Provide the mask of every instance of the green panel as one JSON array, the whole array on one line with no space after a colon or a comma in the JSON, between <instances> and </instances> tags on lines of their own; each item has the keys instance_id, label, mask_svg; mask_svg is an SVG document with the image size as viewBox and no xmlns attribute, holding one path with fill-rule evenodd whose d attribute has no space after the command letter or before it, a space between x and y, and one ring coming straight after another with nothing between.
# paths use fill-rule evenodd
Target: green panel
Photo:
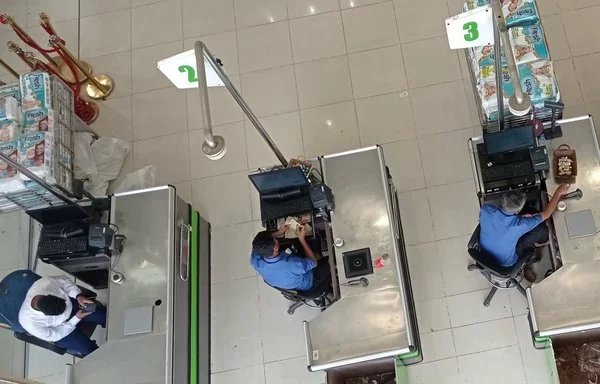
<instances>
[{"instance_id":1,"label":"green panel","mask_svg":"<svg viewBox=\"0 0 600 384\"><path fill-rule=\"evenodd\" d=\"M199 213L192 209L192 232L190 256L190 317L190 383L194 384L198 383L199 367L199 348L198 344L199 340L198 336L199 320L199 273L198 269L199 251Z\"/></svg>"},{"instance_id":2,"label":"green panel","mask_svg":"<svg viewBox=\"0 0 600 384\"><path fill-rule=\"evenodd\" d=\"M406 366L403 363L401 357L397 356L399 357L396 357L396 384L408 384L408 375Z\"/></svg>"}]
</instances>

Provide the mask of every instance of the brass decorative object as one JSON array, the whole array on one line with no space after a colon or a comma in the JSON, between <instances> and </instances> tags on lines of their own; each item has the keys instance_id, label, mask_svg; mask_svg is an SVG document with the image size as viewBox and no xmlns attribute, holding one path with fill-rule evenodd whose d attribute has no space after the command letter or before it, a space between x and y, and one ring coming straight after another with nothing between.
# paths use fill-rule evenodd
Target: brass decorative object
<instances>
[{"instance_id":1,"label":"brass decorative object","mask_svg":"<svg viewBox=\"0 0 600 384\"><path fill-rule=\"evenodd\" d=\"M75 59L75 61L78 61L80 65L77 65L77 79L74 78L72 72L67 64L63 61L61 57L55 57L54 60L57 66L59 72L66 81L72 82L83 79L85 76L83 72L79 68L80 66L85 68L88 73L92 73L92 68L90 64L86 62L81 60ZM48 16L46 13L42 12L39 16L39 23L42 28L51 36L55 35L58 36L52 25ZM61 39L61 43L65 46L65 42Z\"/></svg>"},{"instance_id":2,"label":"brass decorative object","mask_svg":"<svg viewBox=\"0 0 600 384\"><path fill-rule=\"evenodd\" d=\"M65 55L67 59L71 61L84 75L88 79L89 83L86 87L86 92L89 97L93 99L106 99L112 92L114 88L114 81L109 75L93 75L83 66L79 62L69 50L64 45L59 37L55 35L52 35L49 40L50 45L57 48L59 52Z\"/></svg>"}]
</instances>

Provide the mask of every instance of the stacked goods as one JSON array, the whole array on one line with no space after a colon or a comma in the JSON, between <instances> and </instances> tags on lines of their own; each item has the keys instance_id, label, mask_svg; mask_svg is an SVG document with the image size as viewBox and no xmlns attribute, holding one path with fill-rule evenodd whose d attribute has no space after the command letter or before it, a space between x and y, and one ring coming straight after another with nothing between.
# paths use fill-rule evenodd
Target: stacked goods
<instances>
[{"instance_id":1,"label":"stacked goods","mask_svg":"<svg viewBox=\"0 0 600 384\"><path fill-rule=\"evenodd\" d=\"M60 186L68 192L72 189L73 136L71 126L73 95L69 88L55 78L44 72L32 72L21 75L19 84L13 84L0 87L0 151L48 183ZM35 186L26 175L22 174L0 160L0 193L14 192Z\"/></svg>"},{"instance_id":2,"label":"stacked goods","mask_svg":"<svg viewBox=\"0 0 600 384\"><path fill-rule=\"evenodd\" d=\"M534 0L503 0L502 5L507 24L512 27L509 31L511 46L517 65L521 87L531 98L533 105L538 108L543 106L545 101L560 101L560 94L543 29L539 22L539 18ZM496 120L498 107L495 66L495 54L492 44L466 50L474 74L475 82L485 116L488 121ZM504 109L508 109L508 99L514 95L514 90L504 53L502 52L501 62L503 66L502 75ZM490 0L469 0L463 8L467 9L488 4Z\"/></svg>"}]
</instances>

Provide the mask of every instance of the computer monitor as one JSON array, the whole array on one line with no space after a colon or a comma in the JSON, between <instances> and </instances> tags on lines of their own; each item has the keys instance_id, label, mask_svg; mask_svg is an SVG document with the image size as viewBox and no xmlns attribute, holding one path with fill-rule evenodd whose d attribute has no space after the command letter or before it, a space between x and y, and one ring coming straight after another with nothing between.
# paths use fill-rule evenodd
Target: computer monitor
<instances>
[{"instance_id":1,"label":"computer monitor","mask_svg":"<svg viewBox=\"0 0 600 384\"><path fill-rule=\"evenodd\" d=\"M292 167L289 168L254 174L248 176L260 194L281 190L293 188L300 188L309 184L307 179L303 171L300 167Z\"/></svg>"},{"instance_id":2,"label":"computer monitor","mask_svg":"<svg viewBox=\"0 0 600 384\"><path fill-rule=\"evenodd\" d=\"M487 154L489 155L508 152L533 147L535 144L535 140L533 126L522 126L524 127L508 128L498 132L484 134L484 142Z\"/></svg>"}]
</instances>

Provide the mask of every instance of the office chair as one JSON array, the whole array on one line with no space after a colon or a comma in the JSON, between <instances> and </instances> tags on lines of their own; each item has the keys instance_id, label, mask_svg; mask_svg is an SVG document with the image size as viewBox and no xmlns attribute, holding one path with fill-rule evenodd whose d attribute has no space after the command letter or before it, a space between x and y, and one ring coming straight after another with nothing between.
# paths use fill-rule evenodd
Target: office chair
<instances>
[{"instance_id":1,"label":"office chair","mask_svg":"<svg viewBox=\"0 0 600 384\"><path fill-rule=\"evenodd\" d=\"M492 284L492 288L482 304L489 307L491 301L498 289L506 289L517 288L525 297L526 291L520 284L524 276L524 267L535 259L535 252L532 250L522 257L519 258L516 264L510 267L504 267L495 263L493 257L480 247L479 241L480 235L480 226L478 225L469 242L467 247L469 255L476 263L468 265L467 269L470 271L477 270Z\"/></svg>"},{"instance_id":2,"label":"office chair","mask_svg":"<svg viewBox=\"0 0 600 384\"><path fill-rule=\"evenodd\" d=\"M76 357L83 357L72 351L57 346L53 343L39 339L31 335L22 327L18 321L18 315L21 306L29 289L35 281L39 280L42 277L30 270L17 270L7 275L0 283L0 327L14 332L14 337L20 340L61 355L66 353ZM97 325L89 324L82 324L78 327L87 337L91 337ZM78 286L86 297L93 299L97 298L95 293L83 287Z\"/></svg>"},{"instance_id":3,"label":"office chair","mask_svg":"<svg viewBox=\"0 0 600 384\"><path fill-rule=\"evenodd\" d=\"M322 311L329 307L333 302L327 295L332 291L328 281L323 283L316 287L311 288L309 291L303 291L287 289L283 289L270 285L265 281L266 284L279 291L283 297L292 302L287 311L288 315L293 315L296 309L303 305L307 305L313 307L320 308ZM314 306L307 303L309 301L313 301Z\"/></svg>"}]
</instances>

